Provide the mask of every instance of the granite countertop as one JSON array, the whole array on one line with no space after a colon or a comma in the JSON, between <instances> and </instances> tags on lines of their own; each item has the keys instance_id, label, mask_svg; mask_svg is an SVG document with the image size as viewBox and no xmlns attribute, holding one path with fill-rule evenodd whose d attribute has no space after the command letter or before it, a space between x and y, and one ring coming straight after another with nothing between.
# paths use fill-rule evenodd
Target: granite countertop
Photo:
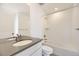
<instances>
[{"instance_id":1,"label":"granite countertop","mask_svg":"<svg viewBox=\"0 0 79 59\"><path fill-rule=\"evenodd\" d=\"M22 39L27 40L29 39L32 40L32 43L22 46L17 47L11 46L15 43L17 42L14 40L8 40L12 38L4 39L0 39L0 56L12 56L28 48L41 41L42 39L30 37L26 36L22 36Z\"/></svg>"}]
</instances>

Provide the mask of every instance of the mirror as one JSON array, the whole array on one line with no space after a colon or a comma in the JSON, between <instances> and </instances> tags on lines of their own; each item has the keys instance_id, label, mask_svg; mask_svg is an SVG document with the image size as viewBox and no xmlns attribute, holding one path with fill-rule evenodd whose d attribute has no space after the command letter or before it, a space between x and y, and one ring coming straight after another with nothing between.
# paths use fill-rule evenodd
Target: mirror
<instances>
[{"instance_id":1,"label":"mirror","mask_svg":"<svg viewBox=\"0 0 79 59\"><path fill-rule=\"evenodd\" d=\"M30 31L29 30L30 26L29 22L30 24L29 19L29 14L25 13L20 13L19 15L19 19L18 24L19 24L18 28L19 32L18 30L19 34L24 35L30 36L29 35Z\"/></svg>"},{"instance_id":2,"label":"mirror","mask_svg":"<svg viewBox=\"0 0 79 59\"><path fill-rule=\"evenodd\" d=\"M0 39L3 38L11 37L12 33L16 33L14 34L18 33L22 35L29 35L29 31L30 33L29 29L30 25L29 24L29 14L30 10L29 6L25 3L0 3Z\"/></svg>"},{"instance_id":3,"label":"mirror","mask_svg":"<svg viewBox=\"0 0 79 59\"><path fill-rule=\"evenodd\" d=\"M30 29L30 25L29 22L30 24L29 19L29 14L30 10L29 6L25 4L26 5L24 5L21 7L20 7L22 10L16 14L16 17L15 22L16 20L15 24L16 22L15 29L15 33L17 34L18 33L22 35L29 36L30 32L29 27ZM24 8L24 6L25 6L25 7Z\"/></svg>"}]
</instances>

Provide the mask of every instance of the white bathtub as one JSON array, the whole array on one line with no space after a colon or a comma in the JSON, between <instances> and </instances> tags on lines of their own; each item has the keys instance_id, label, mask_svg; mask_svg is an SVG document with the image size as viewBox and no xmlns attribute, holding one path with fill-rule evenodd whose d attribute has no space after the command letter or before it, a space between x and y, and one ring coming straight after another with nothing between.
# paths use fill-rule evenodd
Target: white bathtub
<instances>
[{"instance_id":1,"label":"white bathtub","mask_svg":"<svg viewBox=\"0 0 79 59\"><path fill-rule=\"evenodd\" d=\"M54 45L53 46L53 42L52 44L45 44L51 46L52 47L54 51L53 50L54 53L52 54L59 56L79 56L79 50L73 47L74 46L66 47L61 47Z\"/></svg>"}]
</instances>

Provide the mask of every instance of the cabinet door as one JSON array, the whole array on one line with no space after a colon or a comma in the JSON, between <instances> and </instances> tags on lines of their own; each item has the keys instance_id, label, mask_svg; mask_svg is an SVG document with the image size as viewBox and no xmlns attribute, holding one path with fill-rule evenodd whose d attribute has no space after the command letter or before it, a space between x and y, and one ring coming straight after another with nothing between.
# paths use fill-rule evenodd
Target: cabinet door
<instances>
[{"instance_id":1,"label":"cabinet door","mask_svg":"<svg viewBox=\"0 0 79 59\"><path fill-rule=\"evenodd\" d=\"M38 54L37 50L38 52L39 48L41 53L41 49L40 49L42 45L42 43L40 42L36 44L23 51L13 56L30 56L34 54L36 51ZM36 53L35 55L37 56ZM41 54L40 52L39 54Z\"/></svg>"},{"instance_id":2,"label":"cabinet door","mask_svg":"<svg viewBox=\"0 0 79 59\"><path fill-rule=\"evenodd\" d=\"M42 48L41 48L37 50L32 56L42 56Z\"/></svg>"}]
</instances>

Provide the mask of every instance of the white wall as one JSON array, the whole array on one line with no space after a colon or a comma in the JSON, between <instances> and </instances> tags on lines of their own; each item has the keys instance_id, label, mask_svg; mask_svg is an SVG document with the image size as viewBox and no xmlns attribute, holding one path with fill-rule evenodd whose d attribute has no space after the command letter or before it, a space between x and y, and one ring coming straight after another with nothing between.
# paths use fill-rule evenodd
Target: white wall
<instances>
[{"instance_id":1,"label":"white wall","mask_svg":"<svg viewBox=\"0 0 79 59\"><path fill-rule=\"evenodd\" d=\"M72 40L74 43L74 45L78 52L79 52L79 45L78 47L79 43L79 30L76 29L79 29L79 7L75 7L73 10L72 21Z\"/></svg>"},{"instance_id":2,"label":"white wall","mask_svg":"<svg viewBox=\"0 0 79 59\"><path fill-rule=\"evenodd\" d=\"M53 47L56 47L69 50L70 51L72 51L79 52L79 46L78 48L79 42L79 35L78 31L74 30L77 29L75 27L79 28L79 14L78 16L79 12L78 9L79 11L79 6L78 8L74 8L63 11L49 15L48 18L48 25L49 31L48 29L47 34L48 42L47 43ZM78 24L75 23L76 21L77 23Z\"/></svg>"},{"instance_id":3,"label":"white wall","mask_svg":"<svg viewBox=\"0 0 79 59\"><path fill-rule=\"evenodd\" d=\"M44 13L38 4L34 3L28 4L30 7L30 24L31 26L30 27L31 31L30 29L31 33L31 36L34 37L43 38L43 32L44 34L43 29L43 18L44 20L43 16L44 18Z\"/></svg>"}]
</instances>

